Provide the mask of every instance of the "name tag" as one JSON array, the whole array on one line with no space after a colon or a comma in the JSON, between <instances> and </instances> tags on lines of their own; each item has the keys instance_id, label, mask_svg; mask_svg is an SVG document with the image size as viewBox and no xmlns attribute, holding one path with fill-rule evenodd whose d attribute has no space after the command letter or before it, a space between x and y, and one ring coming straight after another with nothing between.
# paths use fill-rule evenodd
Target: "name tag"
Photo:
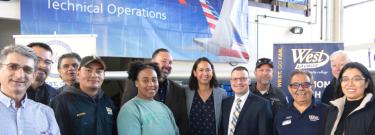
<instances>
[{"instance_id":1,"label":"name tag","mask_svg":"<svg viewBox=\"0 0 375 135\"><path fill-rule=\"evenodd\" d=\"M289 119L290 120L286 120L282 122L282 126L290 125L291 124L291 120Z\"/></svg>"},{"instance_id":2,"label":"name tag","mask_svg":"<svg viewBox=\"0 0 375 135\"><path fill-rule=\"evenodd\" d=\"M106 108L108 115L113 115L112 109L108 107L106 107Z\"/></svg>"},{"instance_id":3,"label":"name tag","mask_svg":"<svg viewBox=\"0 0 375 135\"><path fill-rule=\"evenodd\" d=\"M80 117L86 115L86 113L84 112L82 112L75 115L78 117Z\"/></svg>"}]
</instances>

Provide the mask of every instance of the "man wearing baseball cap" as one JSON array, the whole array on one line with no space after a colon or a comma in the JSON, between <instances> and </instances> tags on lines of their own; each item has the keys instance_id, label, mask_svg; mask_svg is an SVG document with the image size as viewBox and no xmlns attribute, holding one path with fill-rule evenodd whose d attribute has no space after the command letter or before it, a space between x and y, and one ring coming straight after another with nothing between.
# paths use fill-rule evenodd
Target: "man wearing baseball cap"
<instances>
[{"instance_id":1,"label":"man wearing baseball cap","mask_svg":"<svg viewBox=\"0 0 375 135\"><path fill-rule=\"evenodd\" d=\"M115 117L117 113L114 105L110 98L106 96L101 88L104 78L104 73L106 66L104 62L100 57L96 56L85 56L81 61L78 70L77 74L80 82L74 85L64 88L64 92L53 99L50 105L55 112L56 118L62 135L108 135L117 134L115 122Z\"/></svg>"},{"instance_id":2,"label":"man wearing baseball cap","mask_svg":"<svg viewBox=\"0 0 375 135\"><path fill-rule=\"evenodd\" d=\"M283 91L272 86L271 82L273 75L273 63L271 59L267 58L259 58L256 63L256 67L254 73L256 80L256 82L250 85L250 90L255 94L265 98L272 102L272 108L274 115L278 107L288 104L287 103L287 99Z\"/></svg>"}]
</instances>

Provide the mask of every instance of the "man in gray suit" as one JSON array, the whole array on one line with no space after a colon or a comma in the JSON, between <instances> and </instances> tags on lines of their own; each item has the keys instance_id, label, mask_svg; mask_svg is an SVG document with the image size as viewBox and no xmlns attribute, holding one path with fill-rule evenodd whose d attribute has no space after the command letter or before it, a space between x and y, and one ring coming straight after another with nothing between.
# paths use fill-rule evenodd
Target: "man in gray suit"
<instances>
[{"instance_id":1,"label":"man in gray suit","mask_svg":"<svg viewBox=\"0 0 375 135\"><path fill-rule=\"evenodd\" d=\"M176 123L179 129L181 135L185 135L188 134L188 124L189 124L188 120L186 102L186 98L184 90L180 85L173 81L167 78L171 72L172 67L171 66L173 59L170 53L167 49L161 48L154 51L151 62L157 63L161 71L161 76L159 82L159 88L157 93L153 99L157 100L167 105L172 112L175 118ZM135 86L134 82L130 81L131 80L126 80L125 85L125 89L122 98L122 105L137 95L137 90Z\"/></svg>"}]
</instances>

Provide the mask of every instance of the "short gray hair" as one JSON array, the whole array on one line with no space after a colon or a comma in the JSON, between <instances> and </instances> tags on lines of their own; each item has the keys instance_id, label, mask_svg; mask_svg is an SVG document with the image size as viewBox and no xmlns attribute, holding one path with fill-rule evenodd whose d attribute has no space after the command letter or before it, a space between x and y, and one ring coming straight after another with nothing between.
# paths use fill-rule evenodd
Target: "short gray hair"
<instances>
[{"instance_id":1,"label":"short gray hair","mask_svg":"<svg viewBox=\"0 0 375 135\"><path fill-rule=\"evenodd\" d=\"M338 51L333 52L330 57L330 59L331 61L336 58L339 57L344 57L346 61L346 62L350 62L351 61L346 51L342 50L338 50Z\"/></svg>"},{"instance_id":2,"label":"short gray hair","mask_svg":"<svg viewBox=\"0 0 375 135\"><path fill-rule=\"evenodd\" d=\"M34 69L36 69L38 64L38 58L34 51L30 48L26 46L18 45L10 45L5 47L1 50L0 57L0 61L1 63L5 60L8 55L12 53L16 53L24 56L33 60L34 62Z\"/></svg>"}]
</instances>

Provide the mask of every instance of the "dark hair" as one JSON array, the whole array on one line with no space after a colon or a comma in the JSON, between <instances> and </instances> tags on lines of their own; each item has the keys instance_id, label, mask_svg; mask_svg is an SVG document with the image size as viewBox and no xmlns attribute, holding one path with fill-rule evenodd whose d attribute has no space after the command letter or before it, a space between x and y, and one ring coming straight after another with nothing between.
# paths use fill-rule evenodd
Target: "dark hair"
<instances>
[{"instance_id":1,"label":"dark hair","mask_svg":"<svg viewBox=\"0 0 375 135\"><path fill-rule=\"evenodd\" d=\"M132 62L130 65L128 73L128 79L133 81L134 83L138 78L138 76L139 72L140 72L145 69L151 69L155 71L159 80L160 76L161 77L160 69L159 68L157 64L158 63L143 63L139 61L134 61L136 62Z\"/></svg>"},{"instance_id":2,"label":"dark hair","mask_svg":"<svg viewBox=\"0 0 375 135\"><path fill-rule=\"evenodd\" d=\"M358 69L362 74L365 79L365 81L369 83L367 88L365 89L365 93L370 93L374 94L374 83L370 73L366 67L360 63L356 62L350 62L346 64L345 65L342 69L339 75L338 81L339 79L339 84L341 84L341 81L343 73L348 69ZM338 90L342 90L342 89L341 85L338 85Z\"/></svg>"},{"instance_id":3,"label":"dark hair","mask_svg":"<svg viewBox=\"0 0 375 135\"><path fill-rule=\"evenodd\" d=\"M160 48L156 50L155 50L152 55L152 59L154 59L158 53L163 52L170 52L166 49L164 48Z\"/></svg>"},{"instance_id":4,"label":"dark hair","mask_svg":"<svg viewBox=\"0 0 375 135\"><path fill-rule=\"evenodd\" d=\"M312 85L314 81L314 78L312 74L308 71L304 70L295 70L293 71L292 72L290 76L289 83L292 81L292 77L293 77L298 74L302 74L307 76L308 78L309 76L310 82Z\"/></svg>"},{"instance_id":5,"label":"dark hair","mask_svg":"<svg viewBox=\"0 0 375 135\"><path fill-rule=\"evenodd\" d=\"M232 69L231 73L233 73L235 71L246 71L249 75L249 73L246 67L242 66L238 66L236 67L233 69Z\"/></svg>"},{"instance_id":6,"label":"dark hair","mask_svg":"<svg viewBox=\"0 0 375 135\"><path fill-rule=\"evenodd\" d=\"M198 64L203 61L205 61L209 63L211 67L213 75L211 80L210 81L210 88L216 87L218 86L218 82L216 78L214 67L213 65L208 58L204 57L200 57L202 58L198 58L195 62L192 69L191 74L189 78L189 84L188 84L190 89L193 90L198 90L199 86L198 85L198 81L196 77L194 76L194 72L197 68Z\"/></svg>"},{"instance_id":7,"label":"dark hair","mask_svg":"<svg viewBox=\"0 0 375 135\"><path fill-rule=\"evenodd\" d=\"M31 48L36 47L40 47L46 50L51 52L52 55L53 53L53 52L49 45L45 44L47 43L37 42L31 42L33 43L29 43L27 46Z\"/></svg>"},{"instance_id":8,"label":"dark hair","mask_svg":"<svg viewBox=\"0 0 375 135\"><path fill-rule=\"evenodd\" d=\"M80 54L79 56L77 53L71 52L72 53L67 53L60 56L58 60L57 70L58 69L60 69L61 63L62 60L66 58L74 58L78 60L79 63L81 60Z\"/></svg>"}]
</instances>

